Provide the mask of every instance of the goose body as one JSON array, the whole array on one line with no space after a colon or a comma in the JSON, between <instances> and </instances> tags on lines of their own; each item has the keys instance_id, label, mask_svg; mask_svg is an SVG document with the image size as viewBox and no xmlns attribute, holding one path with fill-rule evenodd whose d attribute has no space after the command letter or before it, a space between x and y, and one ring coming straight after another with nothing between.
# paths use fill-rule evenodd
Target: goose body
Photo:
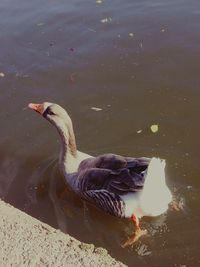
<instances>
[{"instance_id":1,"label":"goose body","mask_svg":"<svg viewBox=\"0 0 200 267\"><path fill-rule=\"evenodd\" d=\"M129 245L136 241L141 234L141 230L139 226L139 219L144 216L157 216L165 212L168 208L169 203L172 201L172 196L165 182L165 161L158 158L136 158L126 157L114 154L106 154L94 157L77 150L76 145L72 122L68 114L63 108L56 104L45 102L42 104L29 104L30 108L38 112L51 123L55 126L59 133L61 140L62 147L59 160L60 167L67 183L76 194L108 213L115 216L123 218L131 218L136 226L136 233L124 245ZM138 237L135 236L138 231Z\"/></svg>"},{"instance_id":2,"label":"goose body","mask_svg":"<svg viewBox=\"0 0 200 267\"><path fill-rule=\"evenodd\" d=\"M165 161L157 158L147 159L149 158L128 158L112 154L106 154L104 155L83 160L80 164L77 173L65 174L65 178L67 182L75 192L85 199L106 212L112 215L123 218L131 218L133 214L139 218L146 216L157 216L163 213L168 209L168 205L172 199L171 193L165 183L165 175L164 171L165 165ZM105 167L101 165L102 160L107 161L110 165L105 164ZM116 161L116 166L113 165Z\"/></svg>"}]
</instances>

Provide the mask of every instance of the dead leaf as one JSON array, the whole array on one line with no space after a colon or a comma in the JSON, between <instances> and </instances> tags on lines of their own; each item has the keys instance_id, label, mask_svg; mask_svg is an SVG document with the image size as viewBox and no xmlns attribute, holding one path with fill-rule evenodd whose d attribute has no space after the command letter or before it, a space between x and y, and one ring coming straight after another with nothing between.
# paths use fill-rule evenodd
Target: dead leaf
<instances>
[{"instance_id":1,"label":"dead leaf","mask_svg":"<svg viewBox=\"0 0 200 267\"><path fill-rule=\"evenodd\" d=\"M42 23L38 23L37 26L43 26L45 24L41 22Z\"/></svg>"},{"instance_id":2,"label":"dead leaf","mask_svg":"<svg viewBox=\"0 0 200 267\"><path fill-rule=\"evenodd\" d=\"M96 30L92 29L93 28L88 28L89 31L97 33L96 32Z\"/></svg>"},{"instance_id":3,"label":"dead leaf","mask_svg":"<svg viewBox=\"0 0 200 267\"><path fill-rule=\"evenodd\" d=\"M100 21L103 23L107 23L112 21L112 18L110 17L106 18L105 18Z\"/></svg>"},{"instance_id":4,"label":"dead leaf","mask_svg":"<svg viewBox=\"0 0 200 267\"><path fill-rule=\"evenodd\" d=\"M102 111L102 108L96 107L91 107L92 110L97 111Z\"/></svg>"}]
</instances>

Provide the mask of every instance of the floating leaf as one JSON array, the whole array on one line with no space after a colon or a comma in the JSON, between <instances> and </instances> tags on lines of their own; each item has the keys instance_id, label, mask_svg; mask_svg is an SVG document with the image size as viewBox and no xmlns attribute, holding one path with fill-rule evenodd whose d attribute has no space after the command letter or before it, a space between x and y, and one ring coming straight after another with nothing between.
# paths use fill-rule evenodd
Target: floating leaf
<instances>
[{"instance_id":1,"label":"floating leaf","mask_svg":"<svg viewBox=\"0 0 200 267\"><path fill-rule=\"evenodd\" d=\"M88 30L92 32L96 32L97 31L91 28L88 28Z\"/></svg>"},{"instance_id":2,"label":"floating leaf","mask_svg":"<svg viewBox=\"0 0 200 267\"><path fill-rule=\"evenodd\" d=\"M112 18L110 17L102 19L101 20L102 23L107 23L112 21Z\"/></svg>"},{"instance_id":3,"label":"floating leaf","mask_svg":"<svg viewBox=\"0 0 200 267\"><path fill-rule=\"evenodd\" d=\"M44 24L45 23L41 22L36 25L38 26L43 26Z\"/></svg>"},{"instance_id":4,"label":"floating leaf","mask_svg":"<svg viewBox=\"0 0 200 267\"><path fill-rule=\"evenodd\" d=\"M97 111L101 111L102 109L103 108L95 107L91 107L92 110Z\"/></svg>"},{"instance_id":5,"label":"floating leaf","mask_svg":"<svg viewBox=\"0 0 200 267\"><path fill-rule=\"evenodd\" d=\"M158 132L159 126L158 128L158 124L154 124L150 126L151 131L154 133Z\"/></svg>"}]
</instances>

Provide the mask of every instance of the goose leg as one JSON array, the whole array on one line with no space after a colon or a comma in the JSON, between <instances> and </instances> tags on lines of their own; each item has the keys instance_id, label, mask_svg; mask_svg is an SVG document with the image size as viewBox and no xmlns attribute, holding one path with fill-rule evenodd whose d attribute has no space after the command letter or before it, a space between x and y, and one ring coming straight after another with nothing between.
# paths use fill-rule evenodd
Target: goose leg
<instances>
[{"instance_id":1,"label":"goose leg","mask_svg":"<svg viewBox=\"0 0 200 267\"><path fill-rule=\"evenodd\" d=\"M139 221L138 217L133 214L131 218L131 219L134 224L136 228L136 229L132 236L129 238L128 239L122 246L124 248L128 246L130 246L134 243L142 236L146 234L148 232L145 230L143 230L140 228Z\"/></svg>"}]
</instances>

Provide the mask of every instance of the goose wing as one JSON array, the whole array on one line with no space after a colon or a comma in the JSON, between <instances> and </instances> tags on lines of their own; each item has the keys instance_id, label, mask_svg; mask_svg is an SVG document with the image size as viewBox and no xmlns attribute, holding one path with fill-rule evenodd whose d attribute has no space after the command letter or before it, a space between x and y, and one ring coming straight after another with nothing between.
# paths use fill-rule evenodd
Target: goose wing
<instances>
[{"instance_id":1,"label":"goose wing","mask_svg":"<svg viewBox=\"0 0 200 267\"><path fill-rule=\"evenodd\" d=\"M124 157L113 154L106 154L94 158L85 160L80 164L78 174L77 172L79 183L79 189L83 192L97 190L102 190L119 195L123 195L129 192L134 192L142 190L144 184L145 178L145 172L149 164L150 159L146 158L134 158Z\"/></svg>"}]
</instances>

